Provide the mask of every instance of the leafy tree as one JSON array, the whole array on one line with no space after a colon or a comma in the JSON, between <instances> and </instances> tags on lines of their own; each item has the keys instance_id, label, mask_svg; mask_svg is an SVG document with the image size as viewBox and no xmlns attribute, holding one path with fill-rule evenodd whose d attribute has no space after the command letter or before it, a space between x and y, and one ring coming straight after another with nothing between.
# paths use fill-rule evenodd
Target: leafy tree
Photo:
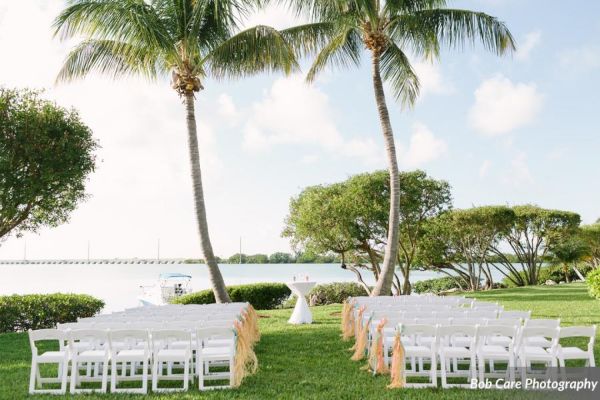
<instances>
[{"instance_id":1,"label":"leafy tree","mask_svg":"<svg viewBox=\"0 0 600 400\"><path fill-rule=\"evenodd\" d=\"M370 288L365 284L360 270L368 270L377 280L381 273L381 262L386 244L389 207L389 175L387 171L376 172L356 175L341 183L307 188L290 203L290 213L286 221L284 236L291 237L293 245L319 254L331 252L342 256L342 267L354 271L360 284L369 292ZM432 180L422 171L400 173L402 193L400 206L401 212L401 227L400 245L402 249L399 259L405 279L404 291L399 277L395 273L393 283L396 293L410 293L410 278L409 274L422 234L422 224L426 219L438 214L450 207L450 190L447 182Z\"/></svg>"},{"instance_id":2,"label":"leafy tree","mask_svg":"<svg viewBox=\"0 0 600 400\"><path fill-rule=\"evenodd\" d=\"M509 232L504 236L504 240L509 246L517 258L521 267L520 272L515 264L506 258L498 245L493 245L489 250L501 260L502 265L509 273L512 279L518 286L529 285L536 285L538 281L538 274L553 240L576 230L580 223L580 215L567 211L545 209L532 205L521 205L512 208L515 214L515 221Z\"/></svg>"},{"instance_id":3,"label":"leafy tree","mask_svg":"<svg viewBox=\"0 0 600 400\"><path fill-rule=\"evenodd\" d=\"M237 254L235 254L231 256L227 259L227 263L232 264L247 263L248 263L248 256L245 254L235 253Z\"/></svg>"},{"instance_id":4,"label":"leafy tree","mask_svg":"<svg viewBox=\"0 0 600 400\"><path fill-rule=\"evenodd\" d=\"M596 269L600 267L600 222L595 224L582 226L580 232L580 238L585 244L588 250L586 259L592 268Z\"/></svg>"},{"instance_id":5,"label":"leafy tree","mask_svg":"<svg viewBox=\"0 0 600 400\"><path fill-rule=\"evenodd\" d=\"M453 49L478 40L490 51L500 55L515 49L513 38L504 24L495 18L480 12L448 9L444 0L381 1L377 0L278 0L290 5L297 13L306 15L310 20L308 24L292 28L282 32L290 42L298 45L303 53L317 54L307 77L308 81L314 81L318 74L328 65L343 67L358 66L365 49L371 58L373 88L387 154L390 182L387 241L381 274L373 291L373 295L385 295L391 292L397 259L400 230L400 180L393 133L384 91L384 82L388 84L394 97L407 106L412 106L418 97L419 81L409 61L408 53L431 59L439 56L441 47L446 46Z\"/></svg>"},{"instance_id":6,"label":"leafy tree","mask_svg":"<svg viewBox=\"0 0 600 400\"><path fill-rule=\"evenodd\" d=\"M247 263L254 264L265 264L269 263L269 256L265 254L255 254L253 255L249 255L247 258Z\"/></svg>"},{"instance_id":7,"label":"leafy tree","mask_svg":"<svg viewBox=\"0 0 600 400\"><path fill-rule=\"evenodd\" d=\"M550 260L555 262L561 264L566 283L570 282L570 269L572 264L574 268L577 262L582 260L589 252L589 249L577 232L564 234L552 241L549 245Z\"/></svg>"},{"instance_id":8,"label":"leafy tree","mask_svg":"<svg viewBox=\"0 0 600 400\"><path fill-rule=\"evenodd\" d=\"M431 267L457 279L461 287L470 290L479 290L481 286L481 279L485 278L484 289L493 288L493 279L489 264L490 248L497 245L505 234L509 232L515 222L515 214L513 210L504 206L486 206L460 210L452 210L428 221L425 230L427 232L420 246L419 261L424 267Z\"/></svg>"},{"instance_id":9,"label":"leafy tree","mask_svg":"<svg viewBox=\"0 0 600 400\"><path fill-rule=\"evenodd\" d=\"M438 216L451 208L451 191L448 182L430 178L424 171L414 171L416 172L400 173L400 185L401 189L400 204L400 232L398 261L403 278L402 294L410 295L411 291L410 271L417 257L419 246L425 232L424 225L428 219Z\"/></svg>"},{"instance_id":10,"label":"leafy tree","mask_svg":"<svg viewBox=\"0 0 600 400\"><path fill-rule=\"evenodd\" d=\"M40 227L49 226L54 227L66 222L77 205L86 198L85 191L86 180L95 168L95 152L97 145L93 138L91 130L82 122L75 111L62 108L54 103L41 99L36 92L24 90L20 91L0 88L0 240L7 238L9 234L19 235L27 231L36 232Z\"/></svg>"},{"instance_id":11,"label":"leafy tree","mask_svg":"<svg viewBox=\"0 0 600 400\"><path fill-rule=\"evenodd\" d=\"M67 81L85 76L94 71L117 77L136 74L153 79L171 74L171 86L183 100L185 107L196 216L202 249L217 302L230 302L229 297L213 251L209 235L200 165L194 104L195 94L204 89L203 80L210 76L219 79L240 77L264 71L281 70L288 73L297 67L294 54L281 35L275 29L265 26L257 26L238 33L238 16L246 14L262 0L70 0L67 7L55 20L56 33L67 39L83 37L82 41L69 54L58 76L58 81Z\"/></svg>"},{"instance_id":12,"label":"leafy tree","mask_svg":"<svg viewBox=\"0 0 600 400\"><path fill-rule=\"evenodd\" d=\"M288 253L282 252L278 252L271 254L269 257L269 263L278 264L285 264L294 263L295 261L292 255Z\"/></svg>"}]
</instances>

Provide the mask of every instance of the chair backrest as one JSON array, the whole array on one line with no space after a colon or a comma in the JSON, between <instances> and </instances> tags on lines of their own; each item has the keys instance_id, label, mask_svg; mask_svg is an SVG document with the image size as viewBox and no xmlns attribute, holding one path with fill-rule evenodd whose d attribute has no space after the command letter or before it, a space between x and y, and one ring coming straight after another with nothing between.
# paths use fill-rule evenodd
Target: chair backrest
<instances>
[{"instance_id":1,"label":"chair backrest","mask_svg":"<svg viewBox=\"0 0 600 400\"><path fill-rule=\"evenodd\" d=\"M171 343L176 342L189 342L189 349L191 349L191 332L184 330L170 329L168 330L154 330L150 333L153 351L156 351L160 349L164 349L169 347Z\"/></svg>"},{"instance_id":2,"label":"chair backrest","mask_svg":"<svg viewBox=\"0 0 600 400\"><path fill-rule=\"evenodd\" d=\"M117 330L109 331L109 341L111 349L115 349L114 343L118 342L122 350L129 349L127 350L136 348L139 344L143 343L146 350L149 350L149 343L150 341L149 332L145 330L139 330Z\"/></svg>"},{"instance_id":3,"label":"chair backrest","mask_svg":"<svg viewBox=\"0 0 600 400\"><path fill-rule=\"evenodd\" d=\"M75 346L77 342L86 342L86 350L93 349L101 349L110 350L110 347L108 335L108 330L92 329L75 329L68 332L70 348L72 352L77 352L79 347ZM108 345L108 348L105 346Z\"/></svg>"},{"instance_id":4,"label":"chair backrest","mask_svg":"<svg viewBox=\"0 0 600 400\"><path fill-rule=\"evenodd\" d=\"M478 346L482 346L487 344L488 339L493 338L491 337L501 336L510 338L509 344L508 346L511 351L514 348L516 339L518 332L518 326L495 325L491 325L491 322L488 321L488 325L484 326L479 326L477 333L477 340Z\"/></svg>"},{"instance_id":5,"label":"chair backrest","mask_svg":"<svg viewBox=\"0 0 600 400\"><path fill-rule=\"evenodd\" d=\"M530 319L525 321L525 327L545 327L556 328L560 326L560 319Z\"/></svg>"},{"instance_id":6,"label":"chair backrest","mask_svg":"<svg viewBox=\"0 0 600 400\"><path fill-rule=\"evenodd\" d=\"M523 320L527 320L530 319L531 315L531 311L527 311L503 311L499 314L498 318L501 319L507 319L519 318Z\"/></svg>"},{"instance_id":7,"label":"chair backrest","mask_svg":"<svg viewBox=\"0 0 600 400\"><path fill-rule=\"evenodd\" d=\"M520 327L522 324L522 320L519 318L497 318L499 319L488 320L488 324L491 325L515 326Z\"/></svg>"},{"instance_id":8,"label":"chair backrest","mask_svg":"<svg viewBox=\"0 0 600 400\"><path fill-rule=\"evenodd\" d=\"M452 324L455 325L486 325L488 320L489 319L483 318L452 318Z\"/></svg>"},{"instance_id":9,"label":"chair backrest","mask_svg":"<svg viewBox=\"0 0 600 400\"><path fill-rule=\"evenodd\" d=\"M63 331L55 329L42 329L38 330L29 330L28 333L32 354L37 355L37 350L36 341L58 341L61 348L63 347L63 343L67 338L67 334Z\"/></svg>"},{"instance_id":10,"label":"chair backrest","mask_svg":"<svg viewBox=\"0 0 600 400\"><path fill-rule=\"evenodd\" d=\"M597 326L593 325L594 326L574 326L564 327L559 329L559 339L563 338L582 337L589 337L588 347L588 351L593 352L596 334Z\"/></svg>"},{"instance_id":11,"label":"chair backrest","mask_svg":"<svg viewBox=\"0 0 600 400\"><path fill-rule=\"evenodd\" d=\"M198 346L203 346L205 341L208 339L233 339L235 336L234 330L230 328L218 327L212 327L210 328L201 328L196 330L196 338Z\"/></svg>"},{"instance_id":12,"label":"chair backrest","mask_svg":"<svg viewBox=\"0 0 600 400\"><path fill-rule=\"evenodd\" d=\"M542 337L550 341L550 347L555 347L558 343L559 334L560 328L546 327L525 327L521 329L520 336L520 345L525 346L528 344L528 339L534 337ZM545 347L543 343L538 343L535 347Z\"/></svg>"},{"instance_id":13,"label":"chair backrest","mask_svg":"<svg viewBox=\"0 0 600 400\"><path fill-rule=\"evenodd\" d=\"M472 340L468 347L475 347L476 341L477 332L479 327L476 325L446 325L442 326L438 326L437 331L438 342L444 343L446 345L455 345L455 339L459 337L461 338L468 337Z\"/></svg>"},{"instance_id":14,"label":"chair backrest","mask_svg":"<svg viewBox=\"0 0 600 400\"><path fill-rule=\"evenodd\" d=\"M436 337L437 325L415 324L399 324L398 328L399 328L402 336L414 338L417 344L420 342L420 338L425 337Z\"/></svg>"}]
</instances>

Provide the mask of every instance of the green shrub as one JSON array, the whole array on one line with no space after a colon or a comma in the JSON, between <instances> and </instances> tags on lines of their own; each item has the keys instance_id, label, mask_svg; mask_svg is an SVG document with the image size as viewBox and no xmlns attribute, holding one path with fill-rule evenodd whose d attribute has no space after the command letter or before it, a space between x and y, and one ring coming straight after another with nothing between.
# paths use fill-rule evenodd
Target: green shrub
<instances>
[{"instance_id":1,"label":"green shrub","mask_svg":"<svg viewBox=\"0 0 600 400\"><path fill-rule=\"evenodd\" d=\"M334 283L315 285L308 294L311 304L316 306L340 303L342 303L349 297L366 296L368 294L362 286L354 282L334 282Z\"/></svg>"},{"instance_id":2,"label":"green shrub","mask_svg":"<svg viewBox=\"0 0 600 400\"><path fill-rule=\"evenodd\" d=\"M29 329L34 329L54 328L57 323L76 322L78 318L89 317L93 316L100 312L104 306L103 301L88 295L74 294L40 294L0 296L0 332L14 332L25 331Z\"/></svg>"},{"instance_id":3,"label":"green shrub","mask_svg":"<svg viewBox=\"0 0 600 400\"><path fill-rule=\"evenodd\" d=\"M233 302L249 302L254 308L264 310L273 309L279 307L283 302L290 295L291 291L285 284L277 283L259 283L255 284L232 286L226 287L230 297ZM173 300L173 303L182 304L208 304L216 302L212 289L208 289L185 295Z\"/></svg>"},{"instance_id":4,"label":"green shrub","mask_svg":"<svg viewBox=\"0 0 600 400\"><path fill-rule=\"evenodd\" d=\"M562 265L551 265L549 266L540 268L538 275L538 284L543 285L547 280L551 280L557 283L565 280L565 276ZM591 267L585 264L581 264L576 266L585 278L586 274L591 270ZM579 280L579 277L575 271L571 266L569 269L569 275L570 281L575 281ZM515 284L507 278L502 279L502 283L509 287L515 287ZM525 272L520 271L520 275L526 280L525 276Z\"/></svg>"},{"instance_id":5,"label":"green shrub","mask_svg":"<svg viewBox=\"0 0 600 400\"><path fill-rule=\"evenodd\" d=\"M450 277L439 278L431 279L420 281L413 283L412 288L414 292L419 293L438 293L446 291L452 289L460 289L460 287L457 283L455 279Z\"/></svg>"},{"instance_id":6,"label":"green shrub","mask_svg":"<svg viewBox=\"0 0 600 400\"><path fill-rule=\"evenodd\" d=\"M587 274L586 281L588 287L588 291L591 297L596 297L594 298L600 299L600 269L595 269Z\"/></svg>"},{"instance_id":7,"label":"green shrub","mask_svg":"<svg viewBox=\"0 0 600 400\"><path fill-rule=\"evenodd\" d=\"M348 297L363 296L368 295L364 288L356 282L335 282L333 283L323 284L317 285L310 290L306 297L311 306L316 306L343 303ZM283 303L283 308L291 308L295 306L298 297L294 295Z\"/></svg>"}]
</instances>

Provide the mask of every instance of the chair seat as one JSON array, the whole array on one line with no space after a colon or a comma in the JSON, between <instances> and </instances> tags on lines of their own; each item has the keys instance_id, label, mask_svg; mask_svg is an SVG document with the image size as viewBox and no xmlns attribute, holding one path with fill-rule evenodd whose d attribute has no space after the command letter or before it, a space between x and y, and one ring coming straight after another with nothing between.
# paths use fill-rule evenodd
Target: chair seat
<instances>
[{"instance_id":1,"label":"chair seat","mask_svg":"<svg viewBox=\"0 0 600 400\"><path fill-rule=\"evenodd\" d=\"M186 349L162 349L157 352L155 358L161 361L183 361L190 358L190 352Z\"/></svg>"},{"instance_id":2,"label":"chair seat","mask_svg":"<svg viewBox=\"0 0 600 400\"><path fill-rule=\"evenodd\" d=\"M506 347L510 344L512 340L510 337L506 336L497 336L490 337L487 342L491 345L495 345L499 346Z\"/></svg>"},{"instance_id":3,"label":"chair seat","mask_svg":"<svg viewBox=\"0 0 600 400\"><path fill-rule=\"evenodd\" d=\"M116 361L128 360L126 361L145 361L143 360L149 358L147 354L146 356L144 350L133 349L129 349L131 350L122 350L117 353L114 357Z\"/></svg>"},{"instance_id":4,"label":"chair seat","mask_svg":"<svg viewBox=\"0 0 600 400\"><path fill-rule=\"evenodd\" d=\"M421 357L428 357L432 355L432 353L431 348L430 348L426 346L405 346L405 355L408 357L412 356Z\"/></svg>"},{"instance_id":5,"label":"chair seat","mask_svg":"<svg viewBox=\"0 0 600 400\"><path fill-rule=\"evenodd\" d=\"M480 347L478 354L479 354L487 358L494 357L507 357L509 356L509 352L504 346L496 345L485 345Z\"/></svg>"},{"instance_id":6,"label":"chair seat","mask_svg":"<svg viewBox=\"0 0 600 400\"><path fill-rule=\"evenodd\" d=\"M560 350L559 354L562 354L562 358L567 359L588 359L590 356L588 352L576 347L561 347L561 352Z\"/></svg>"},{"instance_id":7,"label":"chair seat","mask_svg":"<svg viewBox=\"0 0 600 400\"><path fill-rule=\"evenodd\" d=\"M67 353L64 351L48 351L40 355L38 355L37 359L38 363L54 363L63 361L66 357Z\"/></svg>"},{"instance_id":8,"label":"chair seat","mask_svg":"<svg viewBox=\"0 0 600 400\"><path fill-rule=\"evenodd\" d=\"M189 341L174 341L170 343L169 344L169 349L189 349L191 346L191 342Z\"/></svg>"},{"instance_id":9,"label":"chair seat","mask_svg":"<svg viewBox=\"0 0 600 400\"><path fill-rule=\"evenodd\" d=\"M452 338L452 342L455 346L460 347L469 347L473 341L473 337L463 336L456 336Z\"/></svg>"},{"instance_id":10,"label":"chair seat","mask_svg":"<svg viewBox=\"0 0 600 400\"><path fill-rule=\"evenodd\" d=\"M548 347L552 346L552 342L549 340L541 336L532 336L534 337L529 337L525 339L525 342L527 346Z\"/></svg>"},{"instance_id":11,"label":"chair seat","mask_svg":"<svg viewBox=\"0 0 600 400\"><path fill-rule=\"evenodd\" d=\"M108 354L107 350L85 350L77 355L77 360L81 362L90 361L102 361L108 359Z\"/></svg>"},{"instance_id":12,"label":"chair seat","mask_svg":"<svg viewBox=\"0 0 600 400\"><path fill-rule=\"evenodd\" d=\"M519 351L519 355L526 358L530 360L550 360L554 358L553 354L546 349L542 347L534 346L522 346Z\"/></svg>"},{"instance_id":13,"label":"chair seat","mask_svg":"<svg viewBox=\"0 0 600 400\"><path fill-rule=\"evenodd\" d=\"M233 346L234 342L234 341L233 337L229 339L209 339L205 341L205 346L210 347L222 347Z\"/></svg>"},{"instance_id":14,"label":"chair seat","mask_svg":"<svg viewBox=\"0 0 600 400\"><path fill-rule=\"evenodd\" d=\"M205 360L227 360L232 357L231 347L204 347L200 352L200 357Z\"/></svg>"},{"instance_id":15,"label":"chair seat","mask_svg":"<svg viewBox=\"0 0 600 400\"><path fill-rule=\"evenodd\" d=\"M454 358L455 357L470 357L475 354L467 347L453 346L442 346L440 349L440 354L442 354L446 357Z\"/></svg>"}]
</instances>

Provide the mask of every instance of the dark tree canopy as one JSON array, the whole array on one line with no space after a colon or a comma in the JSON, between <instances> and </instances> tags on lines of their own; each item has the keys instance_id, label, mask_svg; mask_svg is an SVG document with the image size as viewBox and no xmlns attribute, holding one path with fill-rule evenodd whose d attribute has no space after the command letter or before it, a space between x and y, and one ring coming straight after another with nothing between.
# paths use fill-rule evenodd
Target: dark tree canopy
<instances>
[{"instance_id":1,"label":"dark tree canopy","mask_svg":"<svg viewBox=\"0 0 600 400\"><path fill-rule=\"evenodd\" d=\"M5 238L10 234L18 235L26 231L35 231L43 226L56 226L67 221L71 212L76 208L77 204L86 198L85 183L89 175L95 169L95 157L94 152L97 147L91 131L80 119L75 111L62 108L54 103L40 98L38 93L25 90L21 91L0 88L0 239Z\"/></svg>"}]
</instances>

